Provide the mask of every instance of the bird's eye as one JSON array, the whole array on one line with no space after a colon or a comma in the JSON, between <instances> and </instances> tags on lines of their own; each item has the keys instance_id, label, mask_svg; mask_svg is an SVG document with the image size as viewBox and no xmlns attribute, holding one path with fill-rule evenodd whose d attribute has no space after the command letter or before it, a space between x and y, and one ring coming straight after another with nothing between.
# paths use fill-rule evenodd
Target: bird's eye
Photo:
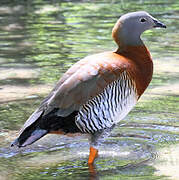
<instances>
[{"instance_id":1,"label":"bird's eye","mask_svg":"<svg viewBox=\"0 0 179 180\"><path fill-rule=\"evenodd\" d=\"M141 22L145 22L148 21L144 18L141 18L140 21Z\"/></svg>"}]
</instances>

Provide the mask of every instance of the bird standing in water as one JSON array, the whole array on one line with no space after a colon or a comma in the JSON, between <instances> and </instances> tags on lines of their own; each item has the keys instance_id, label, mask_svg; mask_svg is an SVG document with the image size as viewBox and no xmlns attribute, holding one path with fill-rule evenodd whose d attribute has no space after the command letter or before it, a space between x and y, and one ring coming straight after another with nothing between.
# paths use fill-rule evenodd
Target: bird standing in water
<instances>
[{"instance_id":1,"label":"bird standing in water","mask_svg":"<svg viewBox=\"0 0 179 180\"><path fill-rule=\"evenodd\" d=\"M99 139L109 133L117 123L125 117L134 106L149 84L152 78L153 70L153 63L149 52L140 37L145 30L151 29L157 27L166 28L166 26L146 12L142 11L125 14L119 18L112 31L112 36L118 47L116 51L112 52L106 52L88 56L74 64L62 77L54 88L50 93L43 101L35 112L28 119L21 130L18 137L11 145L12 146L24 147L33 143L48 133L63 134L89 134L90 138L90 151L88 164L93 164L98 152L98 143Z\"/></svg>"}]
</instances>

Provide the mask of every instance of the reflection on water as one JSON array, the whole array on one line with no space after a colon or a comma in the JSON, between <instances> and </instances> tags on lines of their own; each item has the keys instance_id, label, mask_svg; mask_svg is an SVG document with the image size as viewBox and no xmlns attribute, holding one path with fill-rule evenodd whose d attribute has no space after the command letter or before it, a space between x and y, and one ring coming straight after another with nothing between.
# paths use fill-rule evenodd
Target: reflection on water
<instances>
[{"instance_id":1,"label":"reflection on water","mask_svg":"<svg viewBox=\"0 0 179 180\"><path fill-rule=\"evenodd\" d=\"M178 59L179 45L178 38L179 20L179 15L178 11L179 3L175 1L143 0L134 1L130 0L124 1L113 0L91 1L68 1L64 0L44 1L39 0L25 1L12 1L8 0L1 4L0 11L0 71L1 75L0 80L0 179L88 179L166 179L170 177L174 179L179 179L177 172L179 161L173 161L178 155L179 127L179 108L178 104L179 100L179 78ZM87 163L88 151L88 143L86 137L69 138L61 136L49 135L31 146L23 149L10 149L9 144L17 135L19 129L27 118L35 109L39 104L45 95L52 89L53 85L66 70L75 62L87 55L109 50L115 49L116 47L111 38L111 30L114 24L120 15L127 12L137 10L146 10L166 24L168 28L165 30L153 30L145 32L142 38L151 51L154 60L155 68L154 76L150 86L136 107L120 125L114 130L109 138L100 146L99 157L96 162L94 167L88 167Z\"/></svg>"}]
</instances>

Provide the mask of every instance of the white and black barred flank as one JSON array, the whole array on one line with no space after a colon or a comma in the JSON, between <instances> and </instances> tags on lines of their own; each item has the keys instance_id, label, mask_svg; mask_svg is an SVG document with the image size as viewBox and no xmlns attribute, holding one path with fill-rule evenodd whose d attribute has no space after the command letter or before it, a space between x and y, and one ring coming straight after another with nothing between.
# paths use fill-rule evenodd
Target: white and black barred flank
<instances>
[{"instance_id":1,"label":"white and black barred flank","mask_svg":"<svg viewBox=\"0 0 179 180\"><path fill-rule=\"evenodd\" d=\"M100 130L107 128L109 128L114 124L118 123L120 120L124 118L136 103L137 101L137 95L134 81L130 79L130 78L127 73L128 72L123 72L118 80L115 81L110 84L105 88L103 92L91 100L89 100L86 104L81 107L77 116L76 117L76 124L81 131L85 133L93 133Z\"/></svg>"}]
</instances>

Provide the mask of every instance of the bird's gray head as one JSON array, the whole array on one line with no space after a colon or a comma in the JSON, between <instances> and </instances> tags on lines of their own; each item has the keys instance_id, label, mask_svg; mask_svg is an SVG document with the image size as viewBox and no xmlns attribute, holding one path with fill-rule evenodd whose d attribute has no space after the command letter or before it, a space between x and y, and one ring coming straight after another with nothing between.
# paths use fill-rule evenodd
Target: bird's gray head
<instances>
[{"instance_id":1,"label":"bird's gray head","mask_svg":"<svg viewBox=\"0 0 179 180\"><path fill-rule=\"evenodd\" d=\"M153 17L148 13L144 11L137 11L139 12L134 12L128 13L120 17L113 29L113 37L115 40L116 41L118 37L118 41L121 43L128 45L138 45L142 44L142 42L140 38L140 35L146 30L151 29L156 27L165 28L167 27L162 23Z\"/></svg>"}]
</instances>

